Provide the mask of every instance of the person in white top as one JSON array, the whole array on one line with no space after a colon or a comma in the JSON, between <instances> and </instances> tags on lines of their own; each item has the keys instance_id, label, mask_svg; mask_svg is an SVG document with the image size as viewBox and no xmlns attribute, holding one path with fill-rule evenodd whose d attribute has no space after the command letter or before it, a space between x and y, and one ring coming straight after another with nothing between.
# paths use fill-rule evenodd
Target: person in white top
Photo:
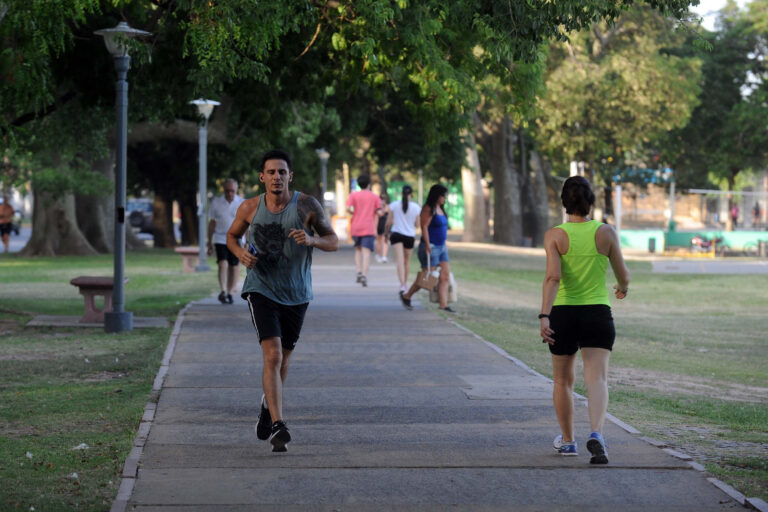
<instances>
[{"instance_id":1,"label":"person in white top","mask_svg":"<svg viewBox=\"0 0 768 512\"><path fill-rule=\"evenodd\" d=\"M212 254L215 248L218 266L218 276L221 292L218 297L219 301L223 304L233 304L232 292L237 283L239 271L239 259L228 250L226 243L226 235L236 215L238 209L244 199L237 195L238 185L237 181L230 178L224 182L224 195L214 198L209 209L208 242L208 255Z\"/></svg>"},{"instance_id":2,"label":"person in white top","mask_svg":"<svg viewBox=\"0 0 768 512\"><path fill-rule=\"evenodd\" d=\"M418 223L421 208L418 203L410 200L414 189L409 185L404 185L402 189L402 199L392 202L389 206L390 213L387 224L387 229L390 233L390 243L395 254L397 275L400 282L400 295L408 290L407 281L409 273L409 262L415 239L415 228Z\"/></svg>"}]
</instances>

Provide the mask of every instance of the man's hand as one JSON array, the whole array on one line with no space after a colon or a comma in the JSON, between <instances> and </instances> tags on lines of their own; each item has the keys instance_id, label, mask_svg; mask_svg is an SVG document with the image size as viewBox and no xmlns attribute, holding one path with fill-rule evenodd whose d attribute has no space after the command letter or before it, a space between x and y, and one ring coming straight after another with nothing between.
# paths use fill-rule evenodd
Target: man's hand
<instances>
[{"instance_id":1,"label":"man's hand","mask_svg":"<svg viewBox=\"0 0 768 512\"><path fill-rule=\"evenodd\" d=\"M245 267L250 269L254 268L258 261L258 256L254 256L247 251L246 249L241 247L238 255L238 259Z\"/></svg>"},{"instance_id":2,"label":"man's hand","mask_svg":"<svg viewBox=\"0 0 768 512\"><path fill-rule=\"evenodd\" d=\"M207 255L209 255L209 256L213 254L213 246L212 242L208 242L207 247Z\"/></svg>"},{"instance_id":3,"label":"man's hand","mask_svg":"<svg viewBox=\"0 0 768 512\"><path fill-rule=\"evenodd\" d=\"M310 235L303 229L291 229L288 234L288 238L293 238L296 243L300 245L305 245L309 247L314 247L314 237Z\"/></svg>"},{"instance_id":4,"label":"man's hand","mask_svg":"<svg viewBox=\"0 0 768 512\"><path fill-rule=\"evenodd\" d=\"M623 289L617 284L613 286L613 287L615 291L615 295L617 299L623 299L627 296L628 290L628 288L623 288Z\"/></svg>"}]
</instances>

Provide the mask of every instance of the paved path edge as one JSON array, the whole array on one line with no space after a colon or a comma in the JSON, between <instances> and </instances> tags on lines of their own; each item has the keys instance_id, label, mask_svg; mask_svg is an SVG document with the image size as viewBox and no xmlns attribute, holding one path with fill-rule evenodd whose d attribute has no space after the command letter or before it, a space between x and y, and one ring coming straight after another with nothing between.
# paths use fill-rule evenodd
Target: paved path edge
<instances>
[{"instance_id":1,"label":"paved path edge","mask_svg":"<svg viewBox=\"0 0 768 512\"><path fill-rule=\"evenodd\" d=\"M708 477L707 481L719 489L728 496L744 507L757 510L761 512L768 512L768 504L758 498L748 498L742 493L733 487L714 477ZM526 371L552 384L553 380L538 372L517 358L511 355L495 344L486 340L481 336L452 319L445 319L450 323L481 341L493 350ZM680 451L669 449L665 443L646 437L639 437L642 441L658 448L672 456L688 462L692 469L701 472L705 472L704 466L694 461L691 456ZM641 435L639 430L608 413L605 418L632 435ZM575 397L582 401L583 405L587 406L586 397L574 392Z\"/></svg>"},{"instance_id":2,"label":"paved path edge","mask_svg":"<svg viewBox=\"0 0 768 512\"><path fill-rule=\"evenodd\" d=\"M181 331L186 312L196 301L190 301L179 311L167 344L161 364L154 380L149 402L146 404L139 428L133 442L132 448L124 463L121 481L117 495L110 508L110 512L126 512L129 501L132 495L137 476L140 459L153 422L160 390L166 377L175 348L177 339Z\"/></svg>"}]
</instances>

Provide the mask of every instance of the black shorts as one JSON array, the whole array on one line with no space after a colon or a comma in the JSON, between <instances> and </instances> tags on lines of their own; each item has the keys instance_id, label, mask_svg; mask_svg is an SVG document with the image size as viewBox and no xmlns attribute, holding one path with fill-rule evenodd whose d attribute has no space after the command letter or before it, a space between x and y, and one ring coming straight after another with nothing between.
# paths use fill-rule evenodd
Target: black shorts
<instances>
[{"instance_id":1,"label":"black shorts","mask_svg":"<svg viewBox=\"0 0 768 512\"><path fill-rule=\"evenodd\" d=\"M258 293L247 293L246 297L249 307L252 321L257 333L260 343L264 338L280 337L283 349L293 351L298 341L308 303L292 306L280 304Z\"/></svg>"},{"instance_id":2,"label":"black shorts","mask_svg":"<svg viewBox=\"0 0 768 512\"><path fill-rule=\"evenodd\" d=\"M0 225L0 236L10 234L12 231L13 227L12 223L3 223L1 224Z\"/></svg>"},{"instance_id":3,"label":"black shorts","mask_svg":"<svg viewBox=\"0 0 768 512\"><path fill-rule=\"evenodd\" d=\"M413 249L415 241L415 237L410 236L406 236L396 232L392 232L390 235L390 243L393 245L399 243L403 244L404 248L409 249Z\"/></svg>"},{"instance_id":4,"label":"black shorts","mask_svg":"<svg viewBox=\"0 0 768 512\"><path fill-rule=\"evenodd\" d=\"M576 353L579 348L590 347L611 350L615 339L615 330L610 307L606 305L581 305L577 306L553 306L550 315L550 326L554 333L555 344L549 345L550 353L557 355L571 355Z\"/></svg>"},{"instance_id":5,"label":"black shorts","mask_svg":"<svg viewBox=\"0 0 768 512\"><path fill-rule=\"evenodd\" d=\"M214 244L217 258L217 263L221 261L226 259L230 266L235 266L239 264L238 258L228 249L227 245L226 244Z\"/></svg>"},{"instance_id":6,"label":"black shorts","mask_svg":"<svg viewBox=\"0 0 768 512\"><path fill-rule=\"evenodd\" d=\"M377 229L377 235L384 235L386 231L386 228L387 216L382 216L378 218Z\"/></svg>"}]
</instances>

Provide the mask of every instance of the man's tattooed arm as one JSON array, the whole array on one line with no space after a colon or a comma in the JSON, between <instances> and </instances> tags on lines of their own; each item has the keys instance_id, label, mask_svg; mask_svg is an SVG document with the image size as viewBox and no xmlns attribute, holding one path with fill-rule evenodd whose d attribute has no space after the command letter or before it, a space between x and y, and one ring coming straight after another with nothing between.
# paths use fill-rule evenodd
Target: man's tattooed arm
<instances>
[{"instance_id":1,"label":"man's tattooed arm","mask_svg":"<svg viewBox=\"0 0 768 512\"><path fill-rule=\"evenodd\" d=\"M338 248L338 239L329 222L322 207L316 198L307 194L301 193L298 199L297 208L300 220L308 231L316 233L312 238L310 245L325 251L336 251Z\"/></svg>"}]
</instances>

